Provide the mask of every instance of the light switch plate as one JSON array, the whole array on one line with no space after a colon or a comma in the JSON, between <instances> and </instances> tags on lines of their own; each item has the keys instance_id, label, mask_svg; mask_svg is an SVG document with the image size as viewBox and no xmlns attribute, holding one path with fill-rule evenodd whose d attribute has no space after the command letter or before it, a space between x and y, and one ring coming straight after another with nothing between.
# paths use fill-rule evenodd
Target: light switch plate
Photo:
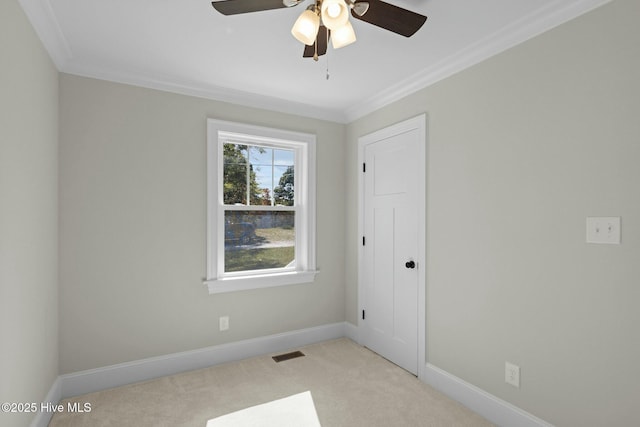
<instances>
[{"instance_id":1,"label":"light switch plate","mask_svg":"<svg viewBox=\"0 0 640 427\"><path fill-rule=\"evenodd\" d=\"M586 243L609 244L620 244L621 238L621 217L587 217L586 222Z\"/></svg>"}]
</instances>

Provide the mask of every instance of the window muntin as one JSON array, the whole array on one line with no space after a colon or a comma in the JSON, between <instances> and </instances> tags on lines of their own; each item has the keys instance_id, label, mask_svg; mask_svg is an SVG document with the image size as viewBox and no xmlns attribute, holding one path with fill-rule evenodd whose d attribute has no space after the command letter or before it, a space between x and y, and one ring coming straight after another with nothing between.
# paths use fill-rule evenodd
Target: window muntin
<instances>
[{"instance_id":1,"label":"window muntin","mask_svg":"<svg viewBox=\"0 0 640 427\"><path fill-rule=\"evenodd\" d=\"M311 135L213 120L208 120L208 190L209 198L207 284L211 293L287 284L311 282L316 274L315 267L315 137Z\"/></svg>"},{"instance_id":2,"label":"window muntin","mask_svg":"<svg viewBox=\"0 0 640 427\"><path fill-rule=\"evenodd\" d=\"M224 217L224 245L222 269L223 275L263 273L267 270L296 271L295 254L295 218L296 212L295 189L295 150L272 145L250 144L221 139L220 143L223 160L222 177L219 190L223 194L221 210ZM240 205L243 210L237 210ZM281 236L290 236L285 239Z\"/></svg>"},{"instance_id":3,"label":"window muntin","mask_svg":"<svg viewBox=\"0 0 640 427\"><path fill-rule=\"evenodd\" d=\"M226 141L223 145L223 204L228 205L295 206L295 154L294 150L236 143Z\"/></svg>"}]
</instances>

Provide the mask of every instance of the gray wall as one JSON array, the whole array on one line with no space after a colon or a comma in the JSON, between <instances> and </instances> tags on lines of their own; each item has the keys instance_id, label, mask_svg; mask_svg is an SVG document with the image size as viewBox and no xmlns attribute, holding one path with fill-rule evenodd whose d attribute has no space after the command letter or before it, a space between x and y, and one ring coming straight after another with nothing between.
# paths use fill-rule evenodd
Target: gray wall
<instances>
[{"instance_id":1,"label":"gray wall","mask_svg":"<svg viewBox=\"0 0 640 427\"><path fill-rule=\"evenodd\" d=\"M424 112L428 113L427 169L427 361L558 426L637 426L640 361L640 262L640 77L640 1L618 0L348 125L347 272L347 321L357 323L357 216L357 137ZM622 216L622 244L618 246L585 244L585 218L589 216ZM504 364L506 360L521 366L521 389L504 384Z\"/></svg>"},{"instance_id":2,"label":"gray wall","mask_svg":"<svg viewBox=\"0 0 640 427\"><path fill-rule=\"evenodd\" d=\"M60 110L60 210L61 214L60 291L60 369L65 373L310 327L344 321L344 251L342 243L345 229L344 210L344 125L113 83L62 74ZM223 294L210 295L201 280L206 275L206 121L208 117L317 134L317 195L318 267L320 271L315 283ZM218 332L218 317L230 315L230 331Z\"/></svg>"},{"instance_id":3,"label":"gray wall","mask_svg":"<svg viewBox=\"0 0 640 427\"><path fill-rule=\"evenodd\" d=\"M16 0L2 0L0 4L0 165L0 323L2 330L0 349L0 402L39 402L43 400L58 374L58 201L57 151L58 147L58 74ZM33 414L8 414L0 412L0 426L28 425Z\"/></svg>"},{"instance_id":4,"label":"gray wall","mask_svg":"<svg viewBox=\"0 0 640 427\"><path fill-rule=\"evenodd\" d=\"M41 401L58 373L58 336L60 341L60 374L344 320L357 324L357 137L424 112L429 116L427 191L427 361L558 426L634 425L640 373L639 311L640 201L638 197L640 113L640 29L635 22L640 13L638 1L619 0L346 126L288 115L61 74L58 110L58 76L15 0L0 2L0 53L2 57L0 111L0 319L4 329L0 357L0 401ZM205 141L208 116L318 134L318 265L321 272L315 284L210 296L200 281L205 272ZM622 246L585 245L585 216L622 216ZM521 389L515 390L502 382L505 359L522 367ZM2 425L26 425L31 417L0 414ZM60 214L60 330L58 334L58 202ZM219 315L231 315L231 329L223 334L216 330ZM58 125L60 129L60 195L58 200Z\"/></svg>"}]
</instances>

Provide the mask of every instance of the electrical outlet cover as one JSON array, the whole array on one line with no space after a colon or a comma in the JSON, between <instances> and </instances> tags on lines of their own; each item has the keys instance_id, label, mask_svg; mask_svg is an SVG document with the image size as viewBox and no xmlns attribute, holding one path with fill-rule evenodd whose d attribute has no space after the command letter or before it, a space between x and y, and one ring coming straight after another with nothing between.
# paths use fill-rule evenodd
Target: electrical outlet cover
<instances>
[{"instance_id":1,"label":"electrical outlet cover","mask_svg":"<svg viewBox=\"0 0 640 427\"><path fill-rule=\"evenodd\" d=\"M229 316L223 316L219 318L219 330L221 331L225 331L229 329Z\"/></svg>"},{"instance_id":2,"label":"electrical outlet cover","mask_svg":"<svg viewBox=\"0 0 640 427\"><path fill-rule=\"evenodd\" d=\"M509 362L505 362L505 382L517 388L521 387L520 386L520 367Z\"/></svg>"}]
</instances>

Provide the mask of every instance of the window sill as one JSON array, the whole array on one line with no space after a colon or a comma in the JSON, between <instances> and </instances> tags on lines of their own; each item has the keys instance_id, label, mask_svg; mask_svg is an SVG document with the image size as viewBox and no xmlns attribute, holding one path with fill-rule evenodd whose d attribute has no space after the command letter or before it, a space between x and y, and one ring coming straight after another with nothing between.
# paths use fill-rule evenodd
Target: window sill
<instances>
[{"instance_id":1,"label":"window sill","mask_svg":"<svg viewBox=\"0 0 640 427\"><path fill-rule=\"evenodd\" d=\"M208 288L210 294L222 293L278 286L308 283L313 282L318 271L300 271L249 276L208 279L203 282Z\"/></svg>"}]
</instances>

